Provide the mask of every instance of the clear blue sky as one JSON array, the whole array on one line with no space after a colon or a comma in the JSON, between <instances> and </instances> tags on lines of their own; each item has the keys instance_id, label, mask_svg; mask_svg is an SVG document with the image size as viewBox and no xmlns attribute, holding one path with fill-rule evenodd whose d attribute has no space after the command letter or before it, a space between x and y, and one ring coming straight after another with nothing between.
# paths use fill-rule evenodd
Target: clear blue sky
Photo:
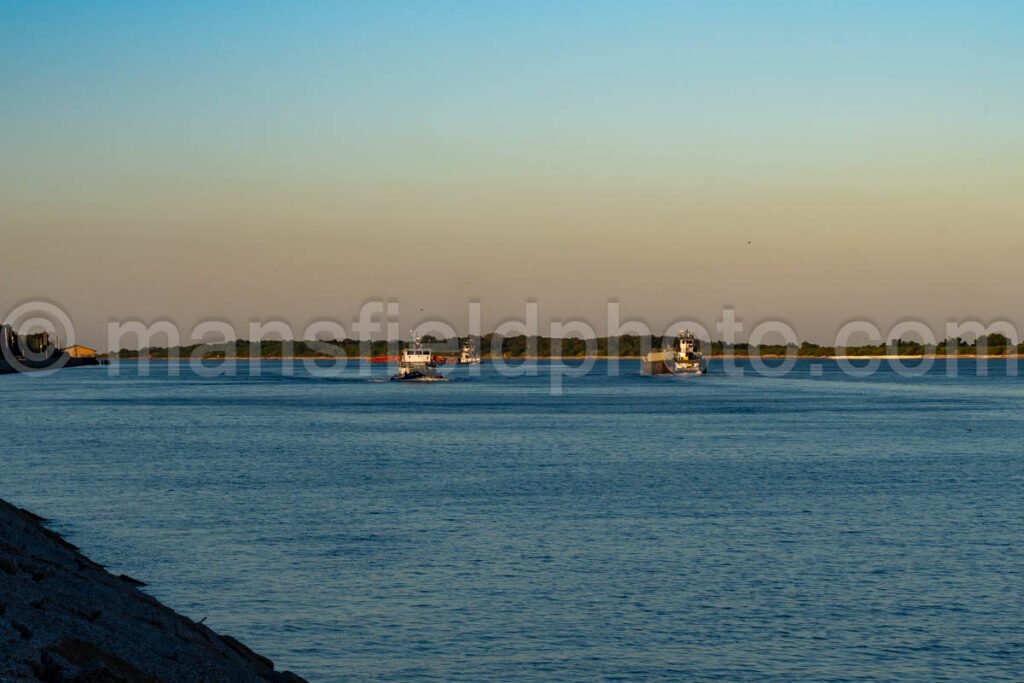
<instances>
[{"instance_id":1,"label":"clear blue sky","mask_svg":"<svg viewBox=\"0 0 1024 683\"><path fill-rule=\"evenodd\" d=\"M1007 316L1021 292L983 289L988 272L1013 272L1021 256L1024 89L1024 4L1015 2L478 2L195 2L157 3L0 2L0 197L4 235L21 236L3 249L2 309L40 295L66 304L87 324L102 325L111 315L170 316L185 322L207 316L345 316L368 296L391 296L457 319L468 297L478 297L496 319L519 313L526 297L538 298L551 316L595 316L609 297L651 322L735 306L749 318L783 316L819 338L850 316ZM436 259L405 256L395 246L428 234L450 243ZM686 291L695 311L650 293Z\"/></svg>"}]
</instances>

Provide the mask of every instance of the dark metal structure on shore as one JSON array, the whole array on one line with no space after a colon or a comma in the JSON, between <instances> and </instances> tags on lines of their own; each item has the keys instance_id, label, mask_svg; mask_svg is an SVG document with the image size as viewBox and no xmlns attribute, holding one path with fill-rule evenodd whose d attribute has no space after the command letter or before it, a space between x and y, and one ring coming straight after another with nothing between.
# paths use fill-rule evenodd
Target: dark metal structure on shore
<instances>
[{"instance_id":1,"label":"dark metal structure on shore","mask_svg":"<svg viewBox=\"0 0 1024 683\"><path fill-rule=\"evenodd\" d=\"M69 367L105 364L105 361L95 358L73 358L67 353L59 349L63 346L63 340L51 338L48 332L20 336L16 332L11 325L0 325L0 375L43 370L59 369L65 367Z\"/></svg>"}]
</instances>

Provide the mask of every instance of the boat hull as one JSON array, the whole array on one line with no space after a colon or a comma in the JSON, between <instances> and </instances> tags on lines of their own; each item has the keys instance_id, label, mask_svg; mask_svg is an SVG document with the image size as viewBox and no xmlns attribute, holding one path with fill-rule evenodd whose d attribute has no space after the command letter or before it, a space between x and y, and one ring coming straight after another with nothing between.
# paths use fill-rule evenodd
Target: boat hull
<instances>
[{"instance_id":1,"label":"boat hull","mask_svg":"<svg viewBox=\"0 0 1024 683\"><path fill-rule=\"evenodd\" d=\"M436 368L428 366L405 368L400 367L399 373L390 378L391 381L404 382L425 382L440 381L443 379Z\"/></svg>"},{"instance_id":2,"label":"boat hull","mask_svg":"<svg viewBox=\"0 0 1024 683\"><path fill-rule=\"evenodd\" d=\"M692 361L679 362L669 357L664 358L654 355L654 357L644 358L641 362L641 372L645 375L701 375L707 373L707 361L703 358Z\"/></svg>"}]
</instances>

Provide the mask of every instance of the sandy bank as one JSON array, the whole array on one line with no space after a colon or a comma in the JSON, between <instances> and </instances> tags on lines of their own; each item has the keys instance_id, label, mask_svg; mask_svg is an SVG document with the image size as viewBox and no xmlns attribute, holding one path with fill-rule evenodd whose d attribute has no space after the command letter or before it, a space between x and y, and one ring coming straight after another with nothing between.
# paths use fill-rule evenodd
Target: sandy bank
<instances>
[{"instance_id":1,"label":"sandy bank","mask_svg":"<svg viewBox=\"0 0 1024 683\"><path fill-rule=\"evenodd\" d=\"M43 526L40 518L0 500L0 681L93 682L140 682L193 683L200 681L296 683L304 680L293 674L275 671L273 663L229 636L223 636L180 615L138 589L141 584L127 576L116 577L79 553L77 549Z\"/></svg>"}]
</instances>

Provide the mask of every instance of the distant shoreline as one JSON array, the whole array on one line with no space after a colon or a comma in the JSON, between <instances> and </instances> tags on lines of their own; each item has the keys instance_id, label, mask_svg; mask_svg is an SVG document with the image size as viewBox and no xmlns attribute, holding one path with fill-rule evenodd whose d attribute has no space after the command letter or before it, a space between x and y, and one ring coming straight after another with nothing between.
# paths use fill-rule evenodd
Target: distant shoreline
<instances>
[{"instance_id":1,"label":"distant shoreline","mask_svg":"<svg viewBox=\"0 0 1024 683\"><path fill-rule=\"evenodd\" d=\"M1020 359L1022 354L996 355L851 355L820 356L806 355L791 356L776 354L763 354L756 356L740 354L710 355L706 357L713 360L734 359L738 360L756 357L769 360L782 360L791 358L799 361L832 360L978 360ZM108 355L101 356L111 361L128 362L155 361L160 362L201 360L206 362L215 361L330 361L334 360L357 361L371 361L372 357L358 356L237 356L227 357L211 356L199 359L186 356L178 357L120 357ZM502 358L485 356L481 360L488 361L500 360L511 361L552 360L641 360L642 356L521 356Z\"/></svg>"}]
</instances>

